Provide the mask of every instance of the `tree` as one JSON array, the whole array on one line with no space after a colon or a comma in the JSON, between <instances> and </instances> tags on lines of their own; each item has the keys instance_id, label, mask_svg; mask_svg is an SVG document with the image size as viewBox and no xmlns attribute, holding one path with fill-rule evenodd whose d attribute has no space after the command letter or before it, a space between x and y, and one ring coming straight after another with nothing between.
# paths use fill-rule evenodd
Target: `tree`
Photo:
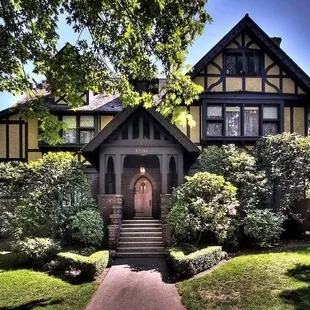
<instances>
[{"instance_id":1,"label":"tree","mask_svg":"<svg viewBox=\"0 0 310 310\"><path fill-rule=\"evenodd\" d=\"M0 80L0 91L7 91L15 93L27 92L31 102L23 113L29 118L36 117L41 121L41 129L50 135L41 137L53 144L59 142L57 131L62 125L50 115L42 102L38 102L37 98L41 96L41 92L33 92L30 75L25 72L25 65L30 62L34 64L33 73L45 75L47 90L52 95L67 94L68 102L73 108L82 104L78 95L81 91L90 90L98 93L118 91L125 106L143 105L147 108L156 105L157 110L166 116L171 114L173 122L185 123L186 118L191 126L195 122L185 109L175 109L180 103L187 105L197 98L202 89L191 81L190 76L185 74L188 69L185 65L187 50L197 35L202 34L205 22L211 22L211 18L205 10L206 0L152 0L91 0L74 0L70 1L52 0L0 0L0 32L1 38L0 57L1 61ZM167 78L167 85L164 90L165 95L161 99L160 103L156 102L151 94L147 92L140 94L133 88L132 81L136 79L153 79L160 71ZM57 55L57 43L59 38L57 22L62 15L66 16L67 23L79 35L75 45L68 45ZM83 36L84 32L89 35L88 41Z\"/></svg>"}]
</instances>

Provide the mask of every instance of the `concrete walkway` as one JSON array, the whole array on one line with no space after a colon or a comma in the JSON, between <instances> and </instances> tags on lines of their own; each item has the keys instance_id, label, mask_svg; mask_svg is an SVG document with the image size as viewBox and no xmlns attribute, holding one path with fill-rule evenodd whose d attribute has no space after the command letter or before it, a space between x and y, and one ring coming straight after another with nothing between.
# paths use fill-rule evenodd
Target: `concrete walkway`
<instances>
[{"instance_id":1,"label":"concrete walkway","mask_svg":"<svg viewBox=\"0 0 310 310\"><path fill-rule=\"evenodd\" d=\"M117 259L111 268L106 277L100 286L85 310L185 310L180 301L175 285L169 282L169 272L165 260L160 258L140 258L132 259Z\"/></svg>"}]
</instances>

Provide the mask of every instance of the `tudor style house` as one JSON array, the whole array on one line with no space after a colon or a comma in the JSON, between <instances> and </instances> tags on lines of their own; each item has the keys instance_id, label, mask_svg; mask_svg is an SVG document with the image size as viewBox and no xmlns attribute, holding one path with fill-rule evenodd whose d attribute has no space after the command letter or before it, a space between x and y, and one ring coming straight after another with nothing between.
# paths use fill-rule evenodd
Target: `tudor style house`
<instances>
[{"instance_id":1,"label":"tudor style house","mask_svg":"<svg viewBox=\"0 0 310 310\"><path fill-rule=\"evenodd\" d=\"M109 228L111 246L117 247L119 236L122 244L129 247L130 238L140 238L139 235L126 236L126 229L130 232L133 217L161 219L165 237L165 216L167 212L168 195L173 187L182 183L185 175L189 173L198 156L201 149L212 144L234 143L250 150L261 136L293 131L304 136L308 133L308 108L310 104L310 77L280 48L281 38L271 38L247 15L235 26L195 65L191 75L194 82L202 86L203 90L198 101L188 108L196 123L195 127L177 127L152 109L147 110L140 107L123 109L118 95L111 96L87 93L81 95L85 104L74 112L66 104L66 97L51 98L46 94L45 101L48 108L68 125L68 130L61 133L65 141L63 145L51 146L38 140L38 124L36 120L22 120L18 114L18 109L23 100L13 107L0 112L0 161L18 160L29 161L39 159L45 152L62 150L74 153L81 162L85 163L85 171L91 180L94 193L98 198L101 211L104 217L112 219ZM122 217L127 222L123 222L123 231L119 232ZM155 83L162 87L164 80L158 79ZM142 89L147 89L147 82L139 84ZM157 238L149 235L153 241Z\"/></svg>"}]
</instances>

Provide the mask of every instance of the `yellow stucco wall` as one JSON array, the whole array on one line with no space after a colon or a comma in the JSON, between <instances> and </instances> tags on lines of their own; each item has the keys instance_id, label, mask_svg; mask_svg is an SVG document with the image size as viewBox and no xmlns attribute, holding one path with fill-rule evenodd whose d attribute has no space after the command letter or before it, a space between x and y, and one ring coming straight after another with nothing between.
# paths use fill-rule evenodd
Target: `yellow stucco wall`
<instances>
[{"instance_id":1,"label":"yellow stucco wall","mask_svg":"<svg viewBox=\"0 0 310 310\"><path fill-rule=\"evenodd\" d=\"M288 78L284 78L283 81L283 93L289 93L294 94L295 92L295 84L292 80Z\"/></svg>"},{"instance_id":2,"label":"yellow stucco wall","mask_svg":"<svg viewBox=\"0 0 310 310\"><path fill-rule=\"evenodd\" d=\"M38 149L38 121L35 119L30 119L28 123L28 148L31 149Z\"/></svg>"},{"instance_id":3,"label":"yellow stucco wall","mask_svg":"<svg viewBox=\"0 0 310 310\"><path fill-rule=\"evenodd\" d=\"M262 90L262 79L260 78L246 78L246 82L245 80L246 86L246 91L259 92L263 91Z\"/></svg>"},{"instance_id":4,"label":"yellow stucco wall","mask_svg":"<svg viewBox=\"0 0 310 310\"><path fill-rule=\"evenodd\" d=\"M6 158L6 125L4 124L0 124L0 158Z\"/></svg>"},{"instance_id":5,"label":"yellow stucco wall","mask_svg":"<svg viewBox=\"0 0 310 310\"><path fill-rule=\"evenodd\" d=\"M220 74L220 70L212 64L209 64L207 67L207 73L210 74Z\"/></svg>"},{"instance_id":6,"label":"yellow stucco wall","mask_svg":"<svg viewBox=\"0 0 310 310\"><path fill-rule=\"evenodd\" d=\"M113 116L103 115L101 117L101 129L103 129L113 118Z\"/></svg>"},{"instance_id":7,"label":"yellow stucco wall","mask_svg":"<svg viewBox=\"0 0 310 310\"><path fill-rule=\"evenodd\" d=\"M234 77L227 77L226 80L226 91L238 91L242 90L242 78Z\"/></svg>"},{"instance_id":8,"label":"yellow stucco wall","mask_svg":"<svg viewBox=\"0 0 310 310\"><path fill-rule=\"evenodd\" d=\"M196 122L196 126L190 128L190 137L191 141L195 143L199 143L200 141L200 107L198 106L191 106L190 109L190 113L195 121Z\"/></svg>"},{"instance_id":9,"label":"yellow stucco wall","mask_svg":"<svg viewBox=\"0 0 310 310\"><path fill-rule=\"evenodd\" d=\"M291 108L289 107L285 107L284 110L284 131L290 133L291 131L291 121L290 112Z\"/></svg>"},{"instance_id":10,"label":"yellow stucco wall","mask_svg":"<svg viewBox=\"0 0 310 310\"><path fill-rule=\"evenodd\" d=\"M300 107L295 107L293 108L294 126L294 132L295 132L301 135L305 135L305 123L304 108Z\"/></svg>"},{"instance_id":11,"label":"yellow stucco wall","mask_svg":"<svg viewBox=\"0 0 310 310\"><path fill-rule=\"evenodd\" d=\"M10 124L9 127L9 158L18 158L20 157L19 146L20 146L19 141L19 124Z\"/></svg>"},{"instance_id":12,"label":"yellow stucco wall","mask_svg":"<svg viewBox=\"0 0 310 310\"><path fill-rule=\"evenodd\" d=\"M198 85L202 86L204 89L204 77L197 77L193 79L193 82Z\"/></svg>"},{"instance_id":13,"label":"yellow stucco wall","mask_svg":"<svg viewBox=\"0 0 310 310\"><path fill-rule=\"evenodd\" d=\"M42 158L42 153L40 152L28 152L28 162L34 161L39 159Z\"/></svg>"},{"instance_id":14,"label":"yellow stucco wall","mask_svg":"<svg viewBox=\"0 0 310 310\"><path fill-rule=\"evenodd\" d=\"M220 77L208 77L207 82L208 80L208 88L212 86L212 84L213 84L219 81L220 79ZM214 92L222 92L223 90L223 84L221 83L217 85L212 87L211 91Z\"/></svg>"}]
</instances>

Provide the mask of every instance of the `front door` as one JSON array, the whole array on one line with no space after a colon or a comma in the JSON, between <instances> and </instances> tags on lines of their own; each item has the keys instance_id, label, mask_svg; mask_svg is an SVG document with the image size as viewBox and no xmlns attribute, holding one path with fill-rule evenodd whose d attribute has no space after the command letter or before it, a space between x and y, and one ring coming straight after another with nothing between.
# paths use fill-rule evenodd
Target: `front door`
<instances>
[{"instance_id":1,"label":"front door","mask_svg":"<svg viewBox=\"0 0 310 310\"><path fill-rule=\"evenodd\" d=\"M135 216L139 217L151 217L152 215L152 186L149 180L145 177L140 177L137 181L135 185L135 197L134 201L135 211Z\"/></svg>"}]
</instances>

